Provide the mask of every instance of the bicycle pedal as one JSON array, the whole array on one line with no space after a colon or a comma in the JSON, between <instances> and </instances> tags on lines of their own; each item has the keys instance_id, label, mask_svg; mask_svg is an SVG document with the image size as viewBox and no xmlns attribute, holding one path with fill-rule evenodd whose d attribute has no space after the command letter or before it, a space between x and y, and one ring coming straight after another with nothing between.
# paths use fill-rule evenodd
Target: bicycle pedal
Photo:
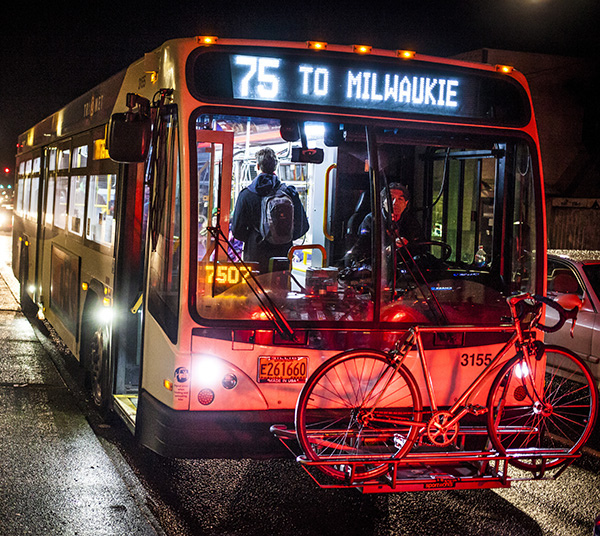
<instances>
[{"instance_id":1,"label":"bicycle pedal","mask_svg":"<svg viewBox=\"0 0 600 536\"><path fill-rule=\"evenodd\" d=\"M471 406L467 407L468 412L476 416L482 415L483 414L487 412L487 408L483 406L479 405L469 405Z\"/></svg>"}]
</instances>

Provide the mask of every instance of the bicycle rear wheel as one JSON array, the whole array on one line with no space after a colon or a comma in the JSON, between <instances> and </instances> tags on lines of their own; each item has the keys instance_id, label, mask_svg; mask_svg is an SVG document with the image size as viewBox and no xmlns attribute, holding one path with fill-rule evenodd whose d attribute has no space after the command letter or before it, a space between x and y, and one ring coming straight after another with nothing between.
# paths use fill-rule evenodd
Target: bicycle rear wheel
<instances>
[{"instance_id":1,"label":"bicycle rear wheel","mask_svg":"<svg viewBox=\"0 0 600 536\"><path fill-rule=\"evenodd\" d=\"M488 431L493 445L500 455L519 455L510 459L510 463L519 468L538 472L565 462L565 456L577 453L589 437L596 419L598 403L598 392L589 369L576 354L565 348L548 345L541 360L534 362L536 370L529 371L520 356L512 358L503 368L493 382L488 399ZM544 454L543 462L540 454L543 450Z\"/></svg>"},{"instance_id":2,"label":"bicycle rear wheel","mask_svg":"<svg viewBox=\"0 0 600 536\"><path fill-rule=\"evenodd\" d=\"M307 458L313 461L332 462L318 467L325 473L337 479L365 480L386 473L389 464L383 463L383 459L398 458L408 452L416 440L419 428L409 424L422 419L422 404L417 385L411 373L403 365L397 369L385 354L369 350L353 350L338 355L325 362L312 374L299 396L295 415L297 438ZM363 463L356 459L368 460Z\"/></svg>"}]
</instances>

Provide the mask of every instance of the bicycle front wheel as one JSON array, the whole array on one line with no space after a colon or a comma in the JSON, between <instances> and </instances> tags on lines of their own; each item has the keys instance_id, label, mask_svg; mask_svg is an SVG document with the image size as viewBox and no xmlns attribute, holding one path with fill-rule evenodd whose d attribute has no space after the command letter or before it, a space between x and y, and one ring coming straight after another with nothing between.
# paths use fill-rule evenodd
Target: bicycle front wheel
<instances>
[{"instance_id":1,"label":"bicycle front wheel","mask_svg":"<svg viewBox=\"0 0 600 536\"><path fill-rule=\"evenodd\" d=\"M338 355L325 362L312 374L299 396L295 415L297 438L308 460L326 462L318 467L325 473L337 479L349 479L358 481L382 475L388 470L388 465L382 460L401 457L410 450L418 435L418 427L410 424L422 420L422 402L414 377L404 366L397 367L385 354L369 350L353 350Z\"/></svg>"},{"instance_id":2,"label":"bicycle front wheel","mask_svg":"<svg viewBox=\"0 0 600 536\"><path fill-rule=\"evenodd\" d=\"M488 399L488 431L493 445L500 454L511 456L510 463L519 468L536 472L559 465L565 461L565 456L577 453L589 437L596 419L598 403L598 392L593 378L588 368L577 355L565 348L547 345L542 359L533 361L536 370L530 371L522 358L518 356L511 359L503 368L493 382Z\"/></svg>"}]
</instances>

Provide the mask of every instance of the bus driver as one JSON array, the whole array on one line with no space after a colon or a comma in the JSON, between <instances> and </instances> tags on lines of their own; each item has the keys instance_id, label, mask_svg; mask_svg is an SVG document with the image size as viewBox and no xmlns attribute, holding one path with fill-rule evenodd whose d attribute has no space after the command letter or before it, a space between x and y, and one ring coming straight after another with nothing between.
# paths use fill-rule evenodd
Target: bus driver
<instances>
[{"instance_id":1,"label":"bus driver","mask_svg":"<svg viewBox=\"0 0 600 536\"><path fill-rule=\"evenodd\" d=\"M390 238L406 240L410 249L410 244L417 244L424 240L423 232L413 213L409 210L410 196L407 187L399 183L391 183L389 186L392 209L391 220L387 233ZM346 254L346 259L347 265L353 261L361 262L365 261L370 262L372 221L373 217L371 212L365 216L359 227L357 240L353 247ZM388 204L385 201L385 192L383 192L384 204Z\"/></svg>"}]
</instances>

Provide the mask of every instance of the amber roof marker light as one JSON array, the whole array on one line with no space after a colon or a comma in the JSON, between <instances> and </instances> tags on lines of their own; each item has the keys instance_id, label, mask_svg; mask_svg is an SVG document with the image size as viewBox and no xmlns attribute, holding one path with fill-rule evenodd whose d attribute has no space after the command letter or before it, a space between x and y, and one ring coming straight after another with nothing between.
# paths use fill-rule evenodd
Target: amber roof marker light
<instances>
[{"instance_id":1,"label":"amber roof marker light","mask_svg":"<svg viewBox=\"0 0 600 536\"><path fill-rule=\"evenodd\" d=\"M216 44L217 40L218 42L218 37L214 36L197 36L197 40L198 44L207 46Z\"/></svg>"},{"instance_id":2,"label":"amber roof marker light","mask_svg":"<svg viewBox=\"0 0 600 536\"><path fill-rule=\"evenodd\" d=\"M307 46L309 49L316 50L324 50L328 47L326 42L314 41L307 41Z\"/></svg>"},{"instance_id":3,"label":"amber roof marker light","mask_svg":"<svg viewBox=\"0 0 600 536\"><path fill-rule=\"evenodd\" d=\"M415 57L416 53L415 51L409 50L398 50L397 49L396 54L399 58L406 59L412 59Z\"/></svg>"},{"instance_id":4,"label":"amber roof marker light","mask_svg":"<svg viewBox=\"0 0 600 536\"><path fill-rule=\"evenodd\" d=\"M511 73L514 71L514 67L507 65L502 65L499 64L495 65L495 70L502 73L507 74Z\"/></svg>"},{"instance_id":5,"label":"amber roof marker light","mask_svg":"<svg viewBox=\"0 0 600 536\"><path fill-rule=\"evenodd\" d=\"M353 52L360 54L370 54L372 50L372 47L367 45L352 45L352 48Z\"/></svg>"}]
</instances>

